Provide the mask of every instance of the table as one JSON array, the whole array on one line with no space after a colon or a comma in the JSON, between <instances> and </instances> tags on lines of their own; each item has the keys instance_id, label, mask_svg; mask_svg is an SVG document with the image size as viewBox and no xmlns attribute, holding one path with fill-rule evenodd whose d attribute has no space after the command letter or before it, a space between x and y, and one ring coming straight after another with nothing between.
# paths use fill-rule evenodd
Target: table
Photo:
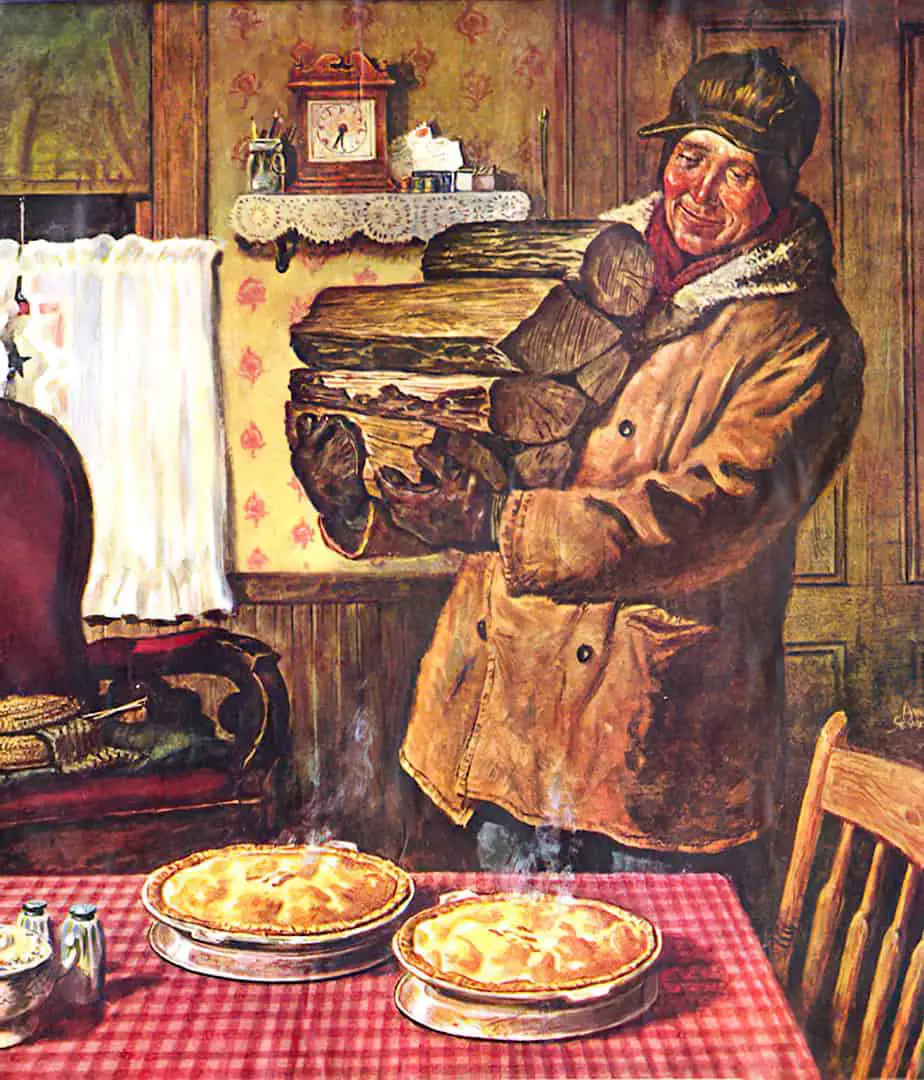
<instances>
[{"instance_id":1,"label":"table","mask_svg":"<svg viewBox=\"0 0 924 1080\"><path fill-rule=\"evenodd\" d=\"M652 919L661 927L664 942L660 998L646 1018L599 1035L560 1042L525 1044L467 1040L431 1032L402 1017L392 1002L397 969L393 960L357 976L313 983L258 985L193 975L164 963L150 949L144 936L149 920L139 901L141 876L0 877L0 921L12 921L23 898L44 897L57 922L75 899L95 901L107 935L107 998L101 1015L51 1015L34 1040L0 1053L0 1077L131 1077L208 1080L284 1080L288 1078L433 1078L439 1080L576 1077L752 1077L760 1080L819 1076L803 1037L732 886L721 875L590 874L567 878L575 894L611 900ZM434 901L439 892L462 887L485 891L541 882L561 885L562 875L525 878L506 875L432 873L415 875L422 904Z\"/></svg>"}]
</instances>

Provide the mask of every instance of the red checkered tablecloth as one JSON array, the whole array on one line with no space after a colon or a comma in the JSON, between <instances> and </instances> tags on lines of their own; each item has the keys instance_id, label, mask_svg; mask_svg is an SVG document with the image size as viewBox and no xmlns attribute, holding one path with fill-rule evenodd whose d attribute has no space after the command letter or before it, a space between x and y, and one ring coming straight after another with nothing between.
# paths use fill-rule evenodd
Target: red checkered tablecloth
<instances>
[{"instance_id":1,"label":"red checkered tablecloth","mask_svg":"<svg viewBox=\"0 0 924 1080\"><path fill-rule=\"evenodd\" d=\"M576 1077L747 1077L762 1080L819 1076L815 1065L754 932L729 882L719 875L578 875L567 880L574 894L609 900L646 916L660 926L664 940L659 1001L644 1018L602 1034L558 1042L510 1043L464 1039L431 1032L400 1015L392 1001L397 972L394 960L355 976L300 984L250 984L192 974L167 964L153 953L145 940L149 919L139 900L142 876L0 877L0 921L12 921L23 898L42 897L58 923L74 900L95 901L107 936L107 994L101 1014L49 1013L40 1032L28 1042L0 1053L0 1077L67 1077L220 1080L314 1078L430 1078L448 1080ZM420 874L415 876L424 901L450 889L467 887L481 891L522 886L524 879L484 874ZM561 877L535 879L557 886Z\"/></svg>"}]
</instances>

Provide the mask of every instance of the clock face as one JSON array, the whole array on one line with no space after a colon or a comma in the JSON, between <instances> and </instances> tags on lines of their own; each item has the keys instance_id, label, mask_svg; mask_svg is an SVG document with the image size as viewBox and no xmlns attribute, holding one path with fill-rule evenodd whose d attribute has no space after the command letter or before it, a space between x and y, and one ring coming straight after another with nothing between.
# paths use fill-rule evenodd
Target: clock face
<instances>
[{"instance_id":1,"label":"clock face","mask_svg":"<svg viewBox=\"0 0 924 1080\"><path fill-rule=\"evenodd\" d=\"M308 159L312 162L359 161L370 161L375 159L375 100L308 100L307 107Z\"/></svg>"}]
</instances>

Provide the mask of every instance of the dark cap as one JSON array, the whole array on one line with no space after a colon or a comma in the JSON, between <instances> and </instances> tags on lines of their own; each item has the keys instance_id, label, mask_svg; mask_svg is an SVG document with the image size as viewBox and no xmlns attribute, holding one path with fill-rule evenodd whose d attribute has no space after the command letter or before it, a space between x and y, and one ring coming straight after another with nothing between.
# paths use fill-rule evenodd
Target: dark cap
<instances>
[{"instance_id":1,"label":"dark cap","mask_svg":"<svg viewBox=\"0 0 924 1080\"><path fill-rule=\"evenodd\" d=\"M79 920L90 920L94 918L96 914L96 905L91 903L75 903L69 906L69 914Z\"/></svg>"},{"instance_id":2,"label":"dark cap","mask_svg":"<svg viewBox=\"0 0 924 1080\"><path fill-rule=\"evenodd\" d=\"M795 69L785 65L775 47L713 54L692 65L672 91L669 115L660 121L640 127L639 137L678 137L696 129L707 129L722 135L738 146L755 154L782 158L789 171L796 173L811 151L818 130L820 106L817 96Z\"/></svg>"}]
</instances>

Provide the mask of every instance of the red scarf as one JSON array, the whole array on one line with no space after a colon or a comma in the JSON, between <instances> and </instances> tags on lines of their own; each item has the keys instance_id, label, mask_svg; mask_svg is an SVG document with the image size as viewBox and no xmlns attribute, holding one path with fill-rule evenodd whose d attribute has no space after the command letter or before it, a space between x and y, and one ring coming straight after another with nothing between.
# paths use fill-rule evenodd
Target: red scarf
<instances>
[{"instance_id":1,"label":"red scarf","mask_svg":"<svg viewBox=\"0 0 924 1080\"><path fill-rule=\"evenodd\" d=\"M653 253L655 266L655 288L653 302L659 305L671 298L679 289L744 252L765 242L779 242L791 231L794 221L794 210L789 205L768 219L760 231L743 244L709 256L698 258L685 254L677 246L667 224L663 200L657 207L645 232L645 237Z\"/></svg>"}]
</instances>

